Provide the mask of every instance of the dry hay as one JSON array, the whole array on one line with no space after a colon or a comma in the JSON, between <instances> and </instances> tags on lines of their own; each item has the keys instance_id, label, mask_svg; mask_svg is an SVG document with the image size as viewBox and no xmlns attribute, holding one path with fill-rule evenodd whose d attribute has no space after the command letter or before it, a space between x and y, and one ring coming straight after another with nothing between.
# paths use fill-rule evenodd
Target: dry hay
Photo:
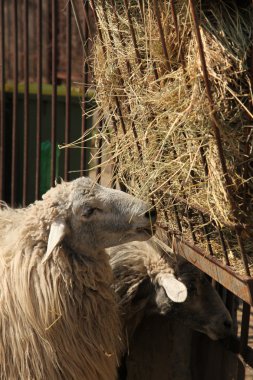
<instances>
[{"instance_id":1,"label":"dry hay","mask_svg":"<svg viewBox=\"0 0 253 380\"><path fill-rule=\"evenodd\" d=\"M156 204L162 211L162 224L172 230L178 230L175 214L176 209L186 226L183 230L184 236L192 239L189 226L189 209L203 210L204 220L191 215L193 229L203 232L197 243L203 246L207 243L203 236L208 234L217 255L222 251L220 240L217 235L217 224L222 231L229 255L237 256L239 251L233 231L237 223L253 225L252 182L252 91L249 70L249 62L252 46L253 16L250 2L223 1L204 1L195 3L197 12L214 103L214 112L218 121L227 168L231 183L229 190L234 201L229 199L227 186L221 166L217 145L212 126L213 117L206 91L199 52L188 2L182 0L174 1L176 10L179 32L177 36L171 10L171 1L158 1L168 58L164 54L154 3L150 1L129 1L129 8L138 49L137 54L123 1L109 1L97 0L95 4L99 22L99 33L94 45L93 65L96 88L95 99L102 116L106 121L107 129L98 134L103 140L103 149L110 153L112 159L117 165L117 179L131 192L140 197L151 196ZM249 254L252 249L252 242L245 230L242 235ZM116 15L111 4L115 3Z\"/></svg>"}]
</instances>

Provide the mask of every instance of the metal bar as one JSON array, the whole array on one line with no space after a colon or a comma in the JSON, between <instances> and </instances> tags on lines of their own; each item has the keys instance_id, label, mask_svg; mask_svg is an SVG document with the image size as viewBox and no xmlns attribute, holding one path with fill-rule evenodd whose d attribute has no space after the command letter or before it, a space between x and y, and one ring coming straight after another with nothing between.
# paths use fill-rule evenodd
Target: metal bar
<instances>
[{"instance_id":1,"label":"metal bar","mask_svg":"<svg viewBox=\"0 0 253 380\"><path fill-rule=\"evenodd\" d=\"M166 62L167 70L171 71L171 67L169 57L165 39L163 28L161 20L161 16L159 7L158 2L157 0L154 0L154 4L155 12L157 20L160 37L162 45L163 52L166 59Z\"/></svg>"},{"instance_id":2,"label":"metal bar","mask_svg":"<svg viewBox=\"0 0 253 380\"><path fill-rule=\"evenodd\" d=\"M204 233L207 241L207 245L209 253L209 254L213 256L213 252L211 242L209 235L208 229L206 223L205 217L203 213L200 213L200 214L203 224Z\"/></svg>"},{"instance_id":3,"label":"metal bar","mask_svg":"<svg viewBox=\"0 0 253 380\"><path fill-rule=\"evenodd\" d=\"M240 353L244 356L247 350L248 340L249 329L250 317L250 306L248 303L244 302L243 303L243 307L241 325L240 344Z\"/></svg>"},{"instance_id":4,"label":"metal bar","mask_svg":"<svg viewBox=\"0 0 253 380\"><path fill-rule=\"evenodd\" d=\"M249 193L248 181L250 177L249 168L249 164L248 160L245 160L243 177L246 178L245 184L243 186L243 209L244 213L247 213L248 204L249 200L248 191ZM250 158L251 154L251 141L250 137L252 132L252 128L250 127L244 129L244 147L243 145L244 151L244 156ZM249 60L249 66L248 73L250 81L251 89L252 91L253 85L253 46L251 46L251 48ZM248 106L250 110L253 110L253 100L252 96L249 96L248 102ZM249 119L248 115L245 116ZM250 122L252 121L250 117Z\"/></svg>"},{"instance_id":5,"label":"metal bar","mask_svg":"<svg viewBox=\"0 0 253 380\"><path fill-rule=\"evenodd\" d=\"M18 35L22 37L18 39L18 52L21 53L21 57L25 56L24 55L24 38L21 38L24 36L24 24L23 19L24 21L24 10L25 4L24 6L24 1L19 1L18 4ZM19 78L19 82L22 80L24 80L24 59L19 59L19 66L18 70Z\"/></svg>"},{"instance_id":6,"label":"metal bar","mask_svg":"<svg viewBox=\"0 0 253 380\"><path fill-rule=\"evenodd\" d=\"M244 245L240 235L240 231L237 227L236 229L236 235L238 244L240 248L241 253L242 261L244 267L245 273L249 276L251 276L249 268L248 261Z\"/></svg>"},{"instance_id":7,"label":"metal bar","mask_svg":"<svg viewBox=\"0 0 253 380\"><path fill-rule=\"evenodd\" d=\"M22 198L23 207L25 207L27 203L27 192L28 170L28 152L29 130L29 43L28 39L29 31L29 25L28 4L28 0L24 0L24 20L23 18L24 26L24 131L23 150L24 148L23 157L23 194Z\"/></svg>"},{"instance_id":8,"label":"metal bar","mask_svg":"<svg viewBox=\"0 0 253 380\"><path fill-rule=\"evenodd\" d=\"M115 49L115 46L112 34L111 33L109 22L107 15L106 10L105 0L103 0L101 1L102 5L104 18L107 25L108 34L112 48ZM116 69L119 76L120 84L123 88L124 85L124 82L121 71L119 67L117 57L115 57Z\"/></svg>"},{"instance_id":9,"label":"metal bar","mask_svg":"<svg viewBox=\"0 0 253 380\"><path fill-rule=\"evenodd\" d=\"M82 23L79 16L79 12L75 2L76 1L72 0L70 1L72 6L74 18L75 18L75 23L81 40L83 47L84 49L85 47L85 36L82 28L81 27ZM83 7L84 5L84 16L86 15L84 3L86 4L88 3L84 0Z\"/></svg>"},{"instance_id":10,"label":"metal bar","mask_svg":"<svg viewBox=\"0 0 253 380\"><path fill-rule=\"evenodd\" d=\"M118 170L117 167L118 166L117 159L116 160L113 165L113 170L112 187L115 188L116 188L116 175ZM99 21L96 13L94 7L94 2L92 2L94 16L96 21L100 38L100 39L102 43L103 39L101 31L99 27ZM118 133L117 123L115 118L113 114L112 116L112 122L115 135L119 134ZM85 14L85 21L86 21L88 26L88 30L90 30L89 21L88 22L89 19L86 11ZM111 4L113 8L116 18L117 16L115 8L114 0L111 0ZM106 58L106 51L103 45L102 44L103 53ZM123 124L122 127L124 133L124 130L126 134L124 122L123 120ZM117 98L116 97L116 102L118 102Z\"/></svg>"},{"instance_id":11,"label":"metal bar","mask_svg":"<svg viewBox=\"0 0 253 380\"><path fill-rule=\"evenodd\" d=\"M233 215L236 221L238 217L237 212L237 206L234 199L232 194L233 184L230 176L228 172L225 158L223 150L217 115L215 110L208 73L204 52L203 45L200 33L199 26L195 10L194 2L193 0L189 0L190 7L198 46L205 85L207 95L209 103L211 114L211 123L217 145L219 158L223 174L226 184L226 189L228 197L232 210ZM250 275L247 257L245 251L243 243L240 236L240 229L236 227L236 233L238 242L241 249L241 255L244 268L246 274Z\"/></svg>"},{"instance_id":12,"label":"metal bar","mask_svg":"<svg viewBox=\"0 0 253 380\"><path fill-rule=\"evenodd\" d=\"M206 177L208 177L209 173L207 161L205 155L204 148L201 146L199 150L200 152L202 163L204 170L204 174L205 172Z\"/></svg>"},{"instance_id":13,"label":"metal bar","mask_svg":"<svg viewBox=\"0 0 253 380\"><path fill-rule=\"evenodd\" d=\"M71 27L71 4L69 1L66 7L66 61L67 59L66 66L66 91L65 126L65 144L69 144L70 132L70 111L71 89L71 57L72 59L71 50L71 36L72 32ZM68 146L64 151L64 178L66 182L69 178L69 160L70 158Z\"/></svg>"},{"instance_id":14,"label":"metal bar","mask_svg":"<svg viewBox=\"0 0 253 380\"><path fill-rule=\"evenodd\" d=\"M174 0L171 0L170 2L171 8L171 12L175 28L175 30L177 38L178 43L179 53L180 60L183 66L184 69L185 67L185 58L184 58L181 46L181 40L178 26L178 22L177 17L175 4Z\"/></svg>"},{"instance_id":15,"label":"metal bar","mask_svg":"<svg viewBox=\"0 0 253 380\"><path fill-rule=\"evenodd\" d=\"M201 64L205 86L210 108L211 114L211 124L213 129L218 150L219 159L224 177L227 187L226 187L229 199L234 213L236 209L236 206L232 196L230 188L233 184L231 179L228 173L226 162L224 155L219 127L219 122L218 122L213 99L211 91L211 87L207 68L202 41L199 28L199 24L197 18L194 4L194 0L189 0L190 7L198 46L200 57Z\"/></svg>"},{"instance_id":16,"label":"metal bar","mask_svg":"<svg viewBox=\"0 0 253 380\"><path fill-rule=\"evenodd\" d=\"M13 18L13 94L12 117L12 150L11 159L12 157L11 166L11 205L14 206L16 201L16 189L17 185L16 164L16 151L17 129L17 107L18 85L18 30L17 7L17 0L13 0L12 6Z\"/></svg>"},{"instance_id":17,"label":"metal bar","mask_svg":"<svg viewBox=\"0 0 253 380\"><path fill-rule=\"evenodd\" d=\"M234 294L249 304L253 306L253 278L246 276L241 276L236 273L229 267L224 265L220 262L213 256L207 255L198 248L185 241L174 235L173 244L173 250L177 253L184 257L190 262L200 269L229 290Z\"/></svg>"},{"instance_id":18,"label":"metal bar","mask_svg":"<svg viewBox=\"0 0 253 380\"><path fill-rule=\"evenodd\" d=\"M129 3L128 0L124 0L124 2L126 10L129 26L130 32L132 39L135 51L136 57L141 73L143 73L144 70L142 64L141 55L139 51L136 37L135 33L131 16L129 7Z\"/></svg>"},{"instance_id":19,"label":"metal bar","mask_svg":"<svg viewBox=\"0 0 253 380\"><path fill-rule=\"evenodd\" d=\"M115 160L112 168L112 180L111 187L114 189L116 189L117 185L116 177L118 172L117 164L117 160Z\"/></svg>"},{"instance_id":20,"label":"metal bar","mask_svg":"<svg viewBox=\"0 0 253 380\"><path fill-rule=\"evenodd\" d=\"M126 46L121 30L119 26L119 18L117 13L116 8L115 0L110 0L113 10L114 15L116 20L117 27L119 35L120 41L121 42L123 47L125 48ZM144 10L144 5L143 0L140 0L138 1L141 12L142 18L143 23L145 19ZM155 79L158 80L158 73L157 71L155 62L152 62ZM126 56L126 63L129 74L131 74L132 70L130 62Z\"/></svg>"},{"instance_id":21,"label":"metal bar","mask_svg":"<svg viewBox=\"0 0 253 380\"><path fill-rule=\"evenodd\" d=\"M145 19L144 10L144 4L143 0L138 0L138 4L139 6L142 19L143 23Z\"/></svg>"},{"instance_id":22,"label":"metal bar","mask_svg":"<svg viewBox=\"0 0 253 380\"><path fill-rule=\"evenodd\" d=\"M105 59L106 59L107 54L101 30L99 24L98 16L96 10L94 0L91 0L92 7L94 15L98 28L99 37L102 45L102 49ZM126 129L125 124L121 110L120 104L117 96L115 94L114 96L114 100L116 104L117 110L120 120L122 129L124 134L126 134Z\"/></svg>"},{"instance_id":23,"label":"metal bar","mask_svg":"<svg viewBox=\"0 0 253 380\"><path fill-rule=\"evenodd\" d=\"M101 177L102 169L101 171L102 157L102 139L100 136L98 143L98 153L97 162L96 177L97 183L100 183L101 181ZM98 131L101 132L103 128L103 120L100 120L99 124Z\"/></svg>"},{"instance_id":24,"label":"metal bar","mask_svg":"<svg viewBox=\"0 0 253 380\"><path fill-rule=\"evenodd\" d=\"M182 197L177 195L171 194L170 196L173 200L173 201L177 203L181 203L189 207L189 205L186 199ZM208 213L208 210L203 208L198 205L194 203L192 203L190 207L192 209L202 213L206 215L210 215Z\"/></svg>"},{"instance_id":25,"label":"metal bar","mask_svg":"<svg viewBox=\"0 0 253 380\"><path fill-rule=\"evenodd\" d=\"M235 313L235 298L234 294L230 292L230 291L226 289L226 306L230 313L232 317L232 318L234 322L236 318Z\"/></svg>"},{"instance_id":26,"label":"metal bar","mask_svg":"<svg viewBox=\"0 0 253 380\"><path fill-rule=\"evenodd\" d=\"M41 119L42 111L41 113L42 97L42 0L38 0L37 5L37 103L36 126L36 153L35 176L35 199L39 199L40 195L40 174L41 152Z\"/></svg>"},{"instance_id":27,"label":"metal bar","mask_svg":"<svg viewBox=\"0 0 253 380\"><path fill-rule=\"evenodd\" d=\"M180 49L181 43L176 12L174 1L175 0L171 0L171 11L174 24L178 42L178 46L180 50L179 54L180 59L183 65L184 66L185 66L184 57L183 57L181 49ZM204 228L205 235L207 242L207 246L210 254L213 255L213 252L210 238L208 234L207 226L205 224L205 217L202 211L200 211L200 215L204 224L203 228ZM207 161L205 156L203 147L200 147L200 153L205 175L208 176L208 168ZM229 262L226 249L224 239L221 230L217 227L219 231L220 238L222 242L223 252L224 252L226 264L230 265L229 264Z\"/></svg>"},{"instance_id":28,"label":"metal bar","mask_svg":"<svg viewBox=\"0 0 253 380\"><path fill-rule=\"evenodd\" d=\"M107 54L105 46L103 42L103 38L99 22L98 16L96 11L96 7L94 1L95 0L90 0L91 2L93 14L95 19L98 31L100 41L101 41L102 50L105 57L106 57ZM87 18L88 20L88 17Z\"/></svg>"},{"instance_id":29,"label":"metal bar","mask_svg":"<svg viewBox=\"0 0 253 380\"><path fill-rule=\"evenodd\" d=\"M52 45L51 47L52 39L52 0L48 0L46 1L47 7L47 14L48 18L46 34L45 41L46 39L45 45L46 51L45 49L46 57L45 62L46 60L45 74L47 83L51 83L52 73Z\"/></svg>"},{"instance_id":30,"label":"metal bar","mask_svg":"<svg viewBox=\"0 0 253 380\"><path fill-rule=\"evenodd\" d=\"M37 23L37 16L36 7L35 3L37 3L37 1L34 2L34 7L30 7L31 9L30 14L31 14L30 18L32 18L32 33L36 36L37 34L37 28L39 27ZM33 60L33 64L31 65L30 66L32 70L32 81L35 82L36 82L37 76L37 71L35 62ZM36 50L37 44L36 37L34 38L32 39L31 43L32 47L31 49L34 55L36 54ZM31 74L31 69L30 71L30 76Z\"/></svg>"},{"instance_id":31,"label":"metal bar","mask_svg":"<svg viewBox=\"0 0 253 380\"><path fill-rule=\"evenodd\" d=\"M51 185L53 187L56 174L56 134L57 112L57 34L56 36L57 30L57 0L52 0L52 58L52 87L51 110Z\"/></svg>"},{"instance_id":32,"label":"metal bar","mask_svg":"<svg viewBox=\"0 0 253 380\"><path fill-rule=\"evenodd\" d=\"M159 27L159 32L163 42L162 44L164 49L165 58L167 58L166 62L168 62L169 63L167 50L163 31L162 27L160 14L157 2L155 1L156 12L157 18L158 16L160 26ZM181 223L177 206L175 202L173 200L173 207L176 220L179 231L182 233L183 231ZM156 81L157 79L158 81L159 77L155 62L153 62L153 69ZM196 237L194 233L192 224L190 218L189 219L190 228L193 240L196 242ZM174 15L175 19L174 19L176 31L178 31L176 17L174 11ZM173 150L175 158L177 157L176 151L175 148ZM187 207L187 214L189 214L189 210ZM179 38L179 33L178 35L178 40ZM164 205L163 208L165 207Z\"/></svg>"},{"instance_id":33,"label":"metal bar","mask_svg":"<svg viewBox=\"0 0 253 380\"><path fill-rule=\"evenodd\" d=\"M234 224L224 223L225 226L229 227L234 230L236 229L234 228L242 229L246 229L249 231L253 232L253 225L251 224L243 224L237 223L239 224ZM205 209L196 204L192 203L190 207L191 209L196 210L203 213L203 214L208 216L209 214L208 210ZM189 206L190 205L186 202L188 201L182 197L173 194L171 197L174 201L182 203Z\"/></svg>"},{"instance_id":34,"label":"metal bar","mask_svg":"<svg viewBox=\"0 0 253 380\"><path fill-rule=\"evenodd\" d=\"M252 347L248 346L247 345L247 349L244 357L242 358L244 359L246 364L248 364L252 369L253 367L253 351Z\"/></svg>"},{"instance_id":35,"label":"metal bar","mask_svg":"<svg viewBox=\"0 0 253 380\"><path fill-rule=\"evenodd\" d=\"M225 259L225 261L226 265L230 265L230 263L229 259L226 245L223 234L219 226L217 226L217 231L218 231L221 243L221 244L223 251Z\"/></svg>"},{"instance_id":36,"label":"metal bar","mask_svg":"<svg viewBox=\"0 0 253 380\"><path fill-rule=\"evenodd\" d=\"M250 63L249 73L251 85L252 89L253 87L253 47L251 47ZM251 99L251 105L253 108L253 99Z\"/></svg>"},{"instance_id":37,"label":"metal bar","mask_svg":"<svg viewBox=\"0 0 253 380\"><path fill-rule=\"evenodd\" d=\"M177 210L177 206L173 201L173 206L176 219L176 220L178 227L179 230L181 234L183 230L182 229L181 221L180 221L178 209Z\"/></svg>"},{"instance_id":38,"label":"metal bar","mask_svg":"<svg viewBox=\"0 0 253 380\"><path fill-rule=\"evenodd\" d=\"M11 48L5 50L6 58L6 62L10 62L10 64L5 66L6 70L6 78L11 78L13 71L13 67L12 62L13 64L12 49L13 45L12 40L12 36L13 36L11 27L13 24L13 22L12 1L8 3L8 5L7 9L8 9L7 13L8 14L4 13L5 23L6 21L5 27L6 37L5 35L5 40L6 44Z\"/></svg>"},{"instance_id":39,"label":"metal bar","mask_svg":"<svg viewBox=\"0 0 253 380\"><path fill-rule=\"evenodd\" d=\"M119 18L117 13L115 4L115 0L110 0L112 7L114 15L116 21L117 27L118 32L120 41L123 47L125 48L126 46L122 33L120 27L119 22ZM126 56L126 64L129 75L131 74L132 70L130 62L128 58Z\"/></svg>"},{"instance_id":40,"label":"metal bar","mask_svg":"<svg viewBox=\"0 0 253 380\"><path fill-rule=\"evenodd\" d=\"M152 63L154 75L156 80L160 79L159 78L157 69L156 64L154 61Z\"/></svg>"},{"instance_id":41,"label":"metal bar","mask_svg":"<svg viewBox=\"0 0 253 380\"><path fill-rule=\"evenodd\" d=\"M88 83L89 77L89 68L85 51L85 48L83 52L84 65L83 78L82 101L82 110L83 108L82 116L81 131L81 135L84 136L84 135L87 130L87 126L86 105L86 88ZM89 45L88 43L89 37L89 32L91 28L89 24L89 4L88 2L84 0L83 6L85 18L84 19L84 38L87 50ZM80 170L83 175L83 171L88 170L88 162L86 162L86 158L85 143L86 142L82 141L81 146L80 169Z\"/></svg>"},{"instance_id":42,"label":"metal bar","mask_svg":"<svg viewBox=\"0 0 253 380\"><path fill-rule=\"evenodd\" d=\"M179 46L181 44L179 32L177 18L174 0L171 0L171 10L174 24ZM225 243L224 238L222 232L219 227L218 225L217 228L220 238L224 255L226 264L229 265L229 260ZM206 176L208 176L208 168L207 161L205 156L203 147L200 147L200 153L204 170ZM212 248L210 239L207 233L206 234L207 242L210 255L211 253L212 255ZM182 51L180 51L180 56L182 64L184 65L184 58L182 55ZM203 220L205 219L203 212L199 212ZM206 230L206 228L204 225L204 229Z\"/></svg>"},{"instance_id":43,"label":"metal bar","mask_svg":"<svg viewBox=\"0 0 253 380\"><path fill-rule=\"evenodd\" d=\"M133 119L131 123L131 128L133 133L137 149L140 158L141 160L143 156L142 152L141 145L138 138L138 134ZM102 3L104 17L106 22L108 26L108 34L112 47L115 48L115 46L113 38L110 30L108 17L107 16L106 11L105 0L103 0ZM121 71L119 67L117 58L115 58L116 68L119 77L120 85L123 89L124 87L124 80ZM118 99L119 98L115 96L116 103L120 114L121 114L122 119L123 121L123 116L121 110L120 104ZM127 108L130 115L131 111L129 104L127 102ZM125 135L126 131L125 124L123 128L124 133ZM135 43L137 47L137 43L135 39Z\"/></svg>"},{"instance_id":44,"label":"metal bar","mask_svg":"<svg viewBox=\"0 0 253 380\"><path fill-rule=\"evenodd\" d=\"M189 225L192 238L193 242L196 243L197 243L196 234L195 236L194 228L192 220L192 209L190 209L187 205L186 207L186 214Z\"/></svg>"},{"instance_id":45,"label":"metal bar","mask_svg":"<svg viewBox=\"0 0 253 380\"><path fill-rule=\"evenodd\" d=\"M85 36L90 36L91 38L92 34L92 31L90 26L88 14L89 12L89 1L87 0L83 0L83 1L82 5L83 3L84 17L84 22L86 23L86 27L88 28L87 34L86 31L84 36L86 38Z\"/></svg>"},{"instance_id":46,"label":"metal bar","mask_svg":"<svg viewBox=\"0 0 253 380\"><path fill-rule=\"evenodd\" d=\"M126 129L125 122L122 114L120 104L117 96L115 95L114 94L114 99L116 104L118 113L120 118L121 124L122 129L124 134L128 133L126 131Z\"/></svg>"},{"instance_id":47,"label":"metal bar","mask_svg":"<svg viewBox=\"0 0 253 380\"><path fill-rule=\"evenodd\" d=\"M237 365L237 369L236 380L245 380L245 370L246 364L242 356L241 355L237 355L237 361L238 359Z\"/></svg>"},{"instance_id":48,"label":"metal bar","mask_svg":"<svg viewBox=\"0 0 253 380\"><path fill-rule=\"evenodd\" d=\"M0 26L1 40L0 53L1 59L0 64L1 74L0 97L0 200L4 200L5 171L4 169L5 163L5 143L4 145L5 137L5 35L4 4L4 0L0 1Z\"/></svg>"},{"instance_id":49,"label":"metal bar","mask_svg":"<svg viewBox=\"0 0 253 380\"><path fill-rule=\"evenodd\" d=\"M161 192L157 193L157 195L158 200L160 198L161 205L162 207L162 211L164 215L165 219L166 222L168 223L170 219L168 214L166 204L165 206L165 201L162 197L162 193ZM176 205L173 205L174 207L175 212L176 220L178 223L178 227L181 232L182 232L182 229L180 221L177 210ZM152 203L154 207L155 202L153 197L152 199Z\"/></svg>"},{"instance_id":50,"label":"metal bar","mask_svg":"<svg viewBox=\"0 0 253 380\"><path fill-rule=\"evenodd\" d=\"M118 158L117 156L114 160L113 164L112 173L112 185L111 183L112 188L116 189L117 185L117 182L116 177L118 173ZM112 123L115 135L117 136L118 133L117 124L114 116L112 114Z\"/></svg>"},{"instance_id":51,"label":"metal bar","mask_svg":"<svg viewBox=\"0 0 253 380\"><path fill-rule=\"evenodd\" d=\"M178 209L177 204L173 201L172 203L174 211L175 216L178 229L180 233L181 235L183 231L181 223L181 220ZM161 199L161 204L164 210L165 209L167 208L167 207L165 203L165 200L163 199ZM162 226L161 228L163 228Z\"/></svg>"}]
</instances>

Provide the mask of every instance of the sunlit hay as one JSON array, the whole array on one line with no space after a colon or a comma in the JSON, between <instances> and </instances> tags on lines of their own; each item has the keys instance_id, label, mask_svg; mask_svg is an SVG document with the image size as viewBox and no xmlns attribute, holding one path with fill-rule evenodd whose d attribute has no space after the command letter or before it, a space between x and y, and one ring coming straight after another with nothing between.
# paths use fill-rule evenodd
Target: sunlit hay
<instances>
[{"instance_id":1,"label":"sunlit hay","mask_svg":"<svg viewBox=\"0 0 253 380\"><path fill-rule=\"evenodd\" d=\"M174 203L178 204L182 201L190 207L202 209L212 222L218 224L223 231L230 254L237 257L239 253L236 239L232 237L235 224L240 223L253 224L253 205L250 187L251 170L246 169L252 153L252 139L249 134L252 117L252 92L248 69L250 52L252 48L253 15L251 6L239 9L235 1L196 2L197 13L200 20L200 28L216 116L219 121L219 126L228 173L231 179L229 194L221 163L212 125L213 118L206 92L199 52L187 0L175 1L179 33L178 37L174 26L170 1L158 2L169 61L165 58L153 2L144 1L144 20L141 15L138 2L130 1L130 11L138 47L136 54L123 1L116 1L117 19L110 3L97 0L96 7L102 39L98 35L94 45L93 66L96 89L95 99L107 126L106 131L101 131L99 138L103 138L103 148L117 164L117 179L131 192L140 197L151 197L160 210L162 224L176 231ZM210 238L219 257L221 251L221 245L217 234L211 233ZM192 240L189 231L189 222L185 218L183 232L184 236ZM205 232L198 236L200 246L206 245ZM200 230L203 223L197 217L195 229ZM246 241L246 247L249 253L253 246ZM168 218L163 215L167 210Z\"/></svg>"}]
</instances>

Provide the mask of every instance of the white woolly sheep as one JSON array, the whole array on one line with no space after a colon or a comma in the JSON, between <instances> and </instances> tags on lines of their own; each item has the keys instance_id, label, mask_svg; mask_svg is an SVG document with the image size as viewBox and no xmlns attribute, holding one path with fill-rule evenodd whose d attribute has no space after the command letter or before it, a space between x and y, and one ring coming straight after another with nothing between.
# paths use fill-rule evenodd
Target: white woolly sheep
<instances>
[{"instance_id":1,"label":"white woolly sheep","mask_svg":"<svg viewBox=\"0 0 253 380\"><path fill-rule=\"evenodd\" d=\"M118 296L118 301L120 306L124 332L126 337L125 350L131 345L135 351L143 352L143 341L138 345L138 341L134 333L144 319L152 315L161 315L168 320L172 321L171 326L176 321L173 327L177 329L176 335L180 330L187 331L183 325L204 333L214 340L220 339L232 335L232 319L222 300L201 271L180 256L175 259L173 252L164 251L164 244L157 244L158 239L154 237L147 242L134 242L109 249L110 263L113 269L114 281L114 288ZM156 346L153 350L162 354L157 347L159 340L159 326L155 326L156 332L152 335L157 335ZM135 359L130 350L128 361L132 363ZM149 377L150 372L142 368L142 373ZM138 376L133 378L139 378L141 371L135 365ZM161 378L155 373L151 379ZM177 350L177 355L184 355ZM150 364L145 361L145 367ZM180 346L184 344L182 339Z\"/></svg>"},{"instance_id":2,"label":"white woolly sheep","mask_svg":"<svg viewBox=\"0 0 253 380\"><path fill-rule=\"evenodd\" d=\"M152 223L156 217L154 209L150 212L147 204L123 192L105 188L96 184L89 179L83 177L71 182L64 182L49 190L43 197L43 201L38 201L24 209L12 209L4 206L0 211L0 231L1 235L0 248L0 379L5 380L23 379L28 380L46 379L51 380L112 380L116 378L117 355L119 355L121 345L119 316L114 294L111 287L112 274L105 248L134 240L147 240L151 235Z\"/></svg>"}]
</instances>

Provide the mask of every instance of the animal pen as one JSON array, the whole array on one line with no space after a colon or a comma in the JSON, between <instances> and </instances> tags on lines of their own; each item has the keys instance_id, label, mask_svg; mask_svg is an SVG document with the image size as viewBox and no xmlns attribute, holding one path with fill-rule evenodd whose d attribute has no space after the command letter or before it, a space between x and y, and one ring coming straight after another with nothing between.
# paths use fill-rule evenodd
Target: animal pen
<instances>
[{"instance_id":1,"label":"animal pen","mask_svg":"<svg viewBox=\"0 0 253 380\"><path fill-rule=\"evenodd\" d=\"M86 174L96 175L98 181L109 176L106 167L112 168L111 183L142 198L150 197L160 213L160 226L165 229L176 253L183 256L209 276L221 294L237 325L238 340L232 344L213 343L196 333L194 337L195 346L192 350L192 379L253 379L253 351L251 309L253 305L253 249L252 156L253 10L251 1L139 0L108 0L73 1L57 0L0 0L0 29L1 33L0 58L1 81L0 100L0 197L12 205L25 205L37 198L53 184L56 177L60 176L67 180ZM59 145L68 147L60 150Z\"/></svg>"}]
</instances>

